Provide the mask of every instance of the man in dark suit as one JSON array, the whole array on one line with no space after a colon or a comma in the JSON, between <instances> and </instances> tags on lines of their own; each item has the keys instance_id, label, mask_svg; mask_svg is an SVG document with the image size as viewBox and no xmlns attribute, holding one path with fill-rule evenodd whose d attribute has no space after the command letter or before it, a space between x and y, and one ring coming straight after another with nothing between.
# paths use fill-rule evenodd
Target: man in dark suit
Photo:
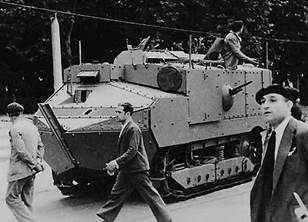
<instances>
[{"instance_id":1,"label":"man in dark suit","mask_svg":"<svg viewBox=\"0 0 308 222\"><path fill-rule=\"evenodd\" d=\"M106 169L109 175L113 175L118 168L119 172L117 176L116 181L111 191L110 198L101 208L97 213L97 216L108 222L113 222L116 218L126 198L136 189L140 195L147 203L150 207L155 217L158 222L171 222L172 220L167 209L165 204L157 191L152 184L149 172L149 164L143 141L143 139L141 131L137 124L132 120L133 106L129 103L121 103L116 110L118 121L123 124L118 141L119 157L107 163Z\"/></svg>"},{"instance_id":2,"label":"man in dark suit","mask_svg":"<svg viewBox=\"0 0 308 222\"><path fill-rule=\"evenodd\" d=\"M292 192L296 192L307 205L308 201L308 125L302 122L297 120L291 116L291 109L293 104L292 100L293 96L292 91L280 85L271 85L266 88L259 90L256 95L256 100L261 106L261 110L264 116L265 120L269 125L271 129L267 133L264 142L264 154L262 160L262 164L251 191L251 199L250 203L251 211L251 222L288 222L297 221L294 211L298 206Z\"/></svg>"},{"instance_id":3,"label":"man in dark suit","mask_svg":"<svg viewBox=\"0 0 308 222\"><path fill-rule=\"evenodd\" d=\"M255 65L259 64L258 63L256 59L248 57L248 56L244 54L241 50L241 42L242 40L240 36L244 29L244 24L242 20L235 20L231 25L231 30L224 39L224 46L221 53L224 61L225 68L230 69L236 69L240 61L243 62L251 63Z\"/></svg>"}]
</instances>

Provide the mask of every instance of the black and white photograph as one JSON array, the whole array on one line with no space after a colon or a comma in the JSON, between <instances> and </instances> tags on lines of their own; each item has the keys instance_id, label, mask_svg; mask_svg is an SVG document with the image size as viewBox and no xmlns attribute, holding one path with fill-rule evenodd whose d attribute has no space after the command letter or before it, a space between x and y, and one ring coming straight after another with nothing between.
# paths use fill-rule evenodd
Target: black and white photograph
<instances>
[{"instance_id":1,"label":"black and white photograph","mask_svg":"<svg viewBox=\"0 0 308 222\"><path fill-rule=\"evenodd\" d=\"M0 222L261 222L308 222L308 2L303 0L166 0L0 0Z\"/></svg>"}]
</instances>

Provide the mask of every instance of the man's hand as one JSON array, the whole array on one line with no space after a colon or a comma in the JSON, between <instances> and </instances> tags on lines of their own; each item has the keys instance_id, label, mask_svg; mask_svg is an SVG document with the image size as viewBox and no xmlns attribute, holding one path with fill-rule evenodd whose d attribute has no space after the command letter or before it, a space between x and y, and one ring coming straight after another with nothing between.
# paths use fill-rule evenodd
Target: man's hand
<instances>
[{"instance_id":1,"label":"man's hand","mask_svg":"<svg viewBox=\"0 0 308 222\"><path fill-rule=\"evenodd\" d=\"M251 61L251 63L255 65L256 66L260 65L259 64L258 60L254 58L252 58Z\"/></svg>"},{"instance_id":2,"label":"man's hand","mask_svg":"<svg viewBox=\"0 0 308 222\"><path fill-rule=\"evenodd\" d=\"M116 161L117 160L113 160L108 163L106 163L106 167L107 173L111 176L113 176L116 170L120 168L119 167Z\"/></svg>"}]
</instances>

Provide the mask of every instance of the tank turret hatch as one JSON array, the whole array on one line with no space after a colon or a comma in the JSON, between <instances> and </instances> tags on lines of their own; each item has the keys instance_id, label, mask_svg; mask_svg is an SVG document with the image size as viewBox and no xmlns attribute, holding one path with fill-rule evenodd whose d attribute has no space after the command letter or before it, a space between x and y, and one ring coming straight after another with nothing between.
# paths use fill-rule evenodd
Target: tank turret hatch
<instances>
[{"instance_id":1,"label":"tank turret hatch","mask_svg":"<svg viewBox=\"0 0 308 222\"><path fill-rule=\"evenodd\" d=\"M77 76L80 80L80 82L87 83L91 83L98 82L99 80L99 71L97 70L86 71L88 70L83 70L81 71L77 74Z\"/></svg>"}]
</instances>

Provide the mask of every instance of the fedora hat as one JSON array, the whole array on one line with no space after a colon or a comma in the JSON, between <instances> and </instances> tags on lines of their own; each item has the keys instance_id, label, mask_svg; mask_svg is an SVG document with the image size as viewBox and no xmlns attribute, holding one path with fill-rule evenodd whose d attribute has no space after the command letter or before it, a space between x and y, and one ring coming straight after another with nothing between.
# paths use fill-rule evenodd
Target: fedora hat
<instances>
[{"instance_id":1,"label":"fedora hat","mask_svg":"<svg viewBox=\"0 0 308 222\"><path fill-rule=\"evenodd\" d=\"M268 87L260 89L256 94L256 96L255 98L257 103L261 105L261 101L262 97L268 94L273 93L279 94L292 101L293 102L295 102L298 97L299 99L299 92L297 89L289 87L285 87L281 85L277 84L273 84L269 86Z\"/></svg>"}]
</instances>

